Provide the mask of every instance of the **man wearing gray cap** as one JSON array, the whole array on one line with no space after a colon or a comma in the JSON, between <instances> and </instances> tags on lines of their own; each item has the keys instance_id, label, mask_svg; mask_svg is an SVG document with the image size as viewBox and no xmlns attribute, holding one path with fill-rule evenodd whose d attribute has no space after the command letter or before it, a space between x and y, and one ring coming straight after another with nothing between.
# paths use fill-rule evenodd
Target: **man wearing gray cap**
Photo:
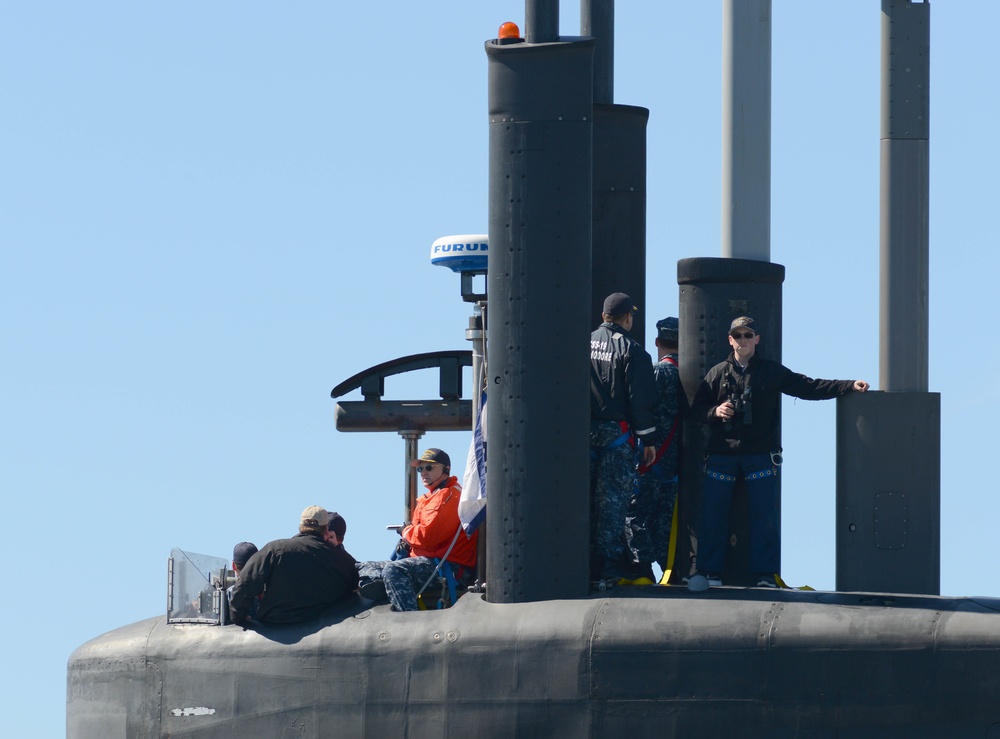
<instances>
[{"instance_id":1,"label":"man wearing gray cap","mask_svg":"<svg viewBox=\"0 0 1000 739\"><path fill-rule=\"evenodd\" d=\"M656 561L663 572L667 572L672 517L678 489L678 469L681 434L680 425L687 403L680 381L678 362L679 323L677 317L668 317L657 322L657 337L655 342L659 360L653 367L656 390L655 421L656 426L655 457L653 463L639 466L639 493L633 496L629 509L626 535L631 563L635 569L634 578L653 578L651 563Z\"/></svg>"},{"instance_id":2,"label":"man wearing gray cap","mask_svg":"<svg viewBox=\"0 0 1000 739\"><path fill-rule=\"evenodd\" d=\"M697 591L720 583L725 560L730 505L737 480L742 476L745 482L750 514L750 567L761 587L776 587L780 558L780 536L776 479L781 461L777 436L781 394L808 400L832 399L853 392L865 392L869 386L864 380L820 380L793 372L779 363L756 356L756 348L762 338L752 317L742 315L731 322L728 339L732 352L728 358L711 369L699 385L692 407L692 418L709 427L710 435L706 450L706 470L698 529L697 574L689 580L688 588Z\"/></svg>"},{"instance_id":3,"label":"man wearing gray cap","mask_svg":"<svg viewBox=\"0 0 1000 739\"><path fill-rule=\"evenodd\" d=\"M591 381L591 456L590 475L591 497L591 578L596 588L603 589L613 585L621 578L630 578L630 573L623 570L620 563L625 553L626 521L630 500L637 487L637 464L651 464L655 455L654 441L656 429L653 411L656 393L650 356L630 335L635 307L626 293L613 293L604 300L602 315L603 322L591 335L590 375Z\"/></svg>"},{"instance_id":4,"label":"man wearing gray cap","mask_svg":"<svg viewBox=\"0 0 1000 739\"><path fill-rule=\"evenodd\" d=\"M252 556L241 571L239 580L233 587L230 603L231 621L237 624L245 624L256 597L261 596L255 620L270 623L292 623L310 620L358 587L358 576L354 559L341 548L336 548L328 543L328 512L319 506L309 506L301 514L298 534L292 538L273 541Z\"/></svg>"}]
</instances>

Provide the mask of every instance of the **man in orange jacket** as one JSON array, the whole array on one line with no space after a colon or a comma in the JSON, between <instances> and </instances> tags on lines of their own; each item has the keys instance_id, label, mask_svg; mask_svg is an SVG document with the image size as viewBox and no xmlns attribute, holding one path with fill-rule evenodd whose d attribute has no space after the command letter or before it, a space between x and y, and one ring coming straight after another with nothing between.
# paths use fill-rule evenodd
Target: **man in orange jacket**
<instances>
[{"instance_id":1,"label":"man in orange jacket","mask_svg":"<svg viewBox=\"0 0 1000 739\"><path fill-rule=\"evenodd\" d=\"M416 501L411 522L401 530L403 548L409 548L409 554L392 561L366 562L358 565L361 578L361 595L372 600L388 598L394 611L418 610L417 595L434 573L437 559L451 563L456 582L465 585L475 579L478 531L468 538L462 528L458 515L461 486L456 478L450 474L450 456L440 449L430 448L410 464L417 468L427 492Z\"/></svg>"}]
</instances>

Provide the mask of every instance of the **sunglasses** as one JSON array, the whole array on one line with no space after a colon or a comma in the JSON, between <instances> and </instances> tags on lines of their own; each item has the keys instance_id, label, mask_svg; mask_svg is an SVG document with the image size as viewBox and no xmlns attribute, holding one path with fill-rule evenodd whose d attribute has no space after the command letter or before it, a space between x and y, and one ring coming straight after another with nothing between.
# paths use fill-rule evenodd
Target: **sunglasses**
<instances>
[{"instance_id":1,"label":"sunglasses","mask_svg":"<svg viewBox=\"0 0 1000 739\"><path fill-rule=\"evenodd\" d=\"M415 468L418 472L430 472L434 468L435 464L427 464L425 465L419 465Z\"/></svg>"},{"instance_id":2,"label":"sunglasses","mask_svg":"<svg viewBox=\"0 0 1000 739\"><path fill-rule=\"evenodd\" d=\"M755 334L753 332L741 333L737 332L730 335L736 339L750 339L754 338Z\"/></svg>"}]
</instances>

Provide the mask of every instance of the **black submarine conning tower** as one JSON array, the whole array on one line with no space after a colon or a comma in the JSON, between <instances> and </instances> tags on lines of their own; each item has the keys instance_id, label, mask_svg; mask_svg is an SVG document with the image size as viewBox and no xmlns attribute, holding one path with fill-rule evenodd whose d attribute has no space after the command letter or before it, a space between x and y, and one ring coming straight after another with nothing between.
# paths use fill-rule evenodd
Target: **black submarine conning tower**
<instances>
[{"instance_id":1,"label":"black submarine conning tower","mask_svg":"<svg viewBox=\"0 0 1000 739\"><path fill-rule=\"evenodd\" d=\"M489 85L489 234L491 253L488 283L491 310L487 367L490 515L486 571L487 599L493 602L518 602L587 595L589 583L590 500L589 491L589 381L587 367L589 332L599 324L603 299L612 292L627 291L639 307L632 333L641 342L644 336L646 151L647 108L613 104L614 0L581 0L581 37L559 37L559 3L553 0L527 0L525 39L496 39L486 43Z\"/></svg>"},{"instance_id":2,"label":"black submarine conning tower","mask_svg":"<svg viewBox=\"0 0 1000 739\"><path fill-rule=\"evenodd\" d=\"M585 596L589 585L589 377L586 368L591 324L591 273L593 121L593 38L558 39L558 3L528 2L526 39L487 40L489 132L489 225L490 261L487 280L490 308L487 349L489 534L487 544L486 598L493 603L510 603Z\"/></svg>"},{"instance_id":3,"label":"black submarine conning tower","mask_svg":"<svg viewBox=\"0 0 1000 739\"><path fill-rule=\"evenodd\" d=\"M837 512L836 529L837 589L939 594L940 480L940 397L928 391L928 211L929 3L906 0L882 0L882 98L880 270L880 392L853 393L837 401ZM723 0L723 100L722 259L685 259L678 262L681 376L690 399L706 370L729 354L725 338L729 320L743 314L752 314L762 328L761 356L781 361L781 287L785 268L770 262L770 132L771 0ZM679 509L681 523L676 578L695 569L697 544L694 530L701 496L703 437L695 424L687 424ZM731 520L731 545L724 580L749 585L746 498L737 493Z\"/></svg>"},{"instance_id":4,"label":"black submarine conning tower","mask_svg":"<svg viewBox=\"0 0 1000 739\"><path fill-rule=\"evenodd\" d=\"M586 331L595 323L604 294L624 289L645 307L645 109L613 105L613 1L583 0L581 25L594 37L559 38L557 1L526 0L526 39L498 39L486 43L489 66L490 175L491 311L488 390L497 402L489 412L491 525L503 527L489 536L488 598L496 603L576 596L586 592L589 515L585 433L589 395L585 382L564 369L585 362ZM940 397L927 392L927 162L929 3L882 0L883 48L880 393L853 394L837 401L837 589L874 590L936 594L939 590ZM723 142L722 257L679 260L681 376L690 398L706 370L727 355L726 330L734 316L753 314L764 335L759 354L781 362L783 265L770 263L771 0L723 0ZM702 435L689 423L680 501L681 535L675 579L696 568L695 525L700 497ZM725 580L750 585L747 511L737 501Z\"/></svg>"}]
</instances>

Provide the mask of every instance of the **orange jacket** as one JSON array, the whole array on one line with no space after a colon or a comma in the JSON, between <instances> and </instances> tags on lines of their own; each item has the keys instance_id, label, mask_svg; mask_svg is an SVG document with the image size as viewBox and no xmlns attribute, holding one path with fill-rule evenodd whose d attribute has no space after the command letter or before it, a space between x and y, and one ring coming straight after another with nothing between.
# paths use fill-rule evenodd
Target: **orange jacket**
<instances>
[{"instance_id":1,"label":"orange jacket","mask_svg":"<svg viewBox=\"0 0 1000 739\"><path fill-rule=\"evenodd\" d=\"M412 517L412 523L403 529L402 536L411 546L410 556L421 556L435 558L442 558L461 526L458 514L458 506L462 488L456 477L452 476L433 489L428 488L428 493L417 499ZM475 567L477 562L478 530L470 538L461 530L446 560L469 567Z\"/></svg>"}]
</instances>

